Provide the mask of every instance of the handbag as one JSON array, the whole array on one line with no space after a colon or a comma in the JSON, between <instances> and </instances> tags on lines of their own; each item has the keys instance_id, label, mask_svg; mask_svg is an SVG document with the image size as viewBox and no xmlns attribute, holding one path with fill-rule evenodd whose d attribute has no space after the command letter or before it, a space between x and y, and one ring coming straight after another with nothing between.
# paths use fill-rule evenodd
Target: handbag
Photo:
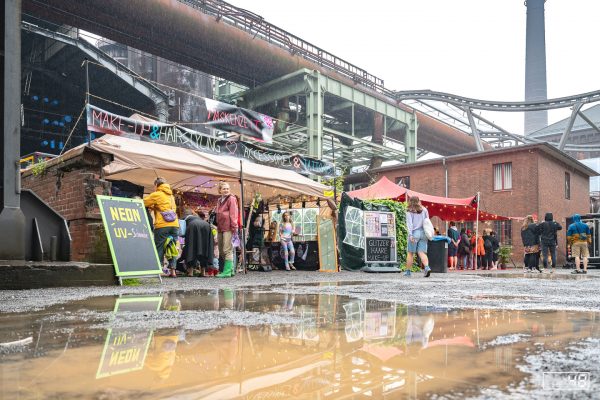
<instances>
[{"instance_id":1,"label":"handbag","mask_svg":"<svg viewBox=\"0 0 600 400\"><path fill-rule=\"evenodd\" d=\"M177 219L177 215L175 211L172 209L171 210L161 211L160 213L165 222L173 222ZM171 197L171 205L173 209L174 207L174 203L172 195Z\"/></svg>"},{"instance_id":2,"label":"handbag","mask_svg":"<svg viewBox=\"0 0 600 400\"><path fill-rule=\"evenodd\" d=\"M430 219L426 217L423 221L423 228L425 235L426 236L428 240L432 240L434 236L434 228L432 223Z\"/></svg>"}]
</instances>

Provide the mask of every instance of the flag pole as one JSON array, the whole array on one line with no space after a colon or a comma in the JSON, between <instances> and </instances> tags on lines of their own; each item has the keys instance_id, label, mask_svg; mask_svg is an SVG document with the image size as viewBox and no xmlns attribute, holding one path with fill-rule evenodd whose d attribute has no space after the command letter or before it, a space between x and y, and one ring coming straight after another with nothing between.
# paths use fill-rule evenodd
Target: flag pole
<instances>
[{"instance_id":1,"label":"flag pole","mask_svg":"<svg viewBox=\"0 0 600 400\"><path fill-rule=\"evenodd\" d=\"M474 269L476 269L478 264L477 262L478 260L478 243L479 237L478 233L479 227L479 217L480 197L480 192L477 192L477 197L476 218L476 225L475 229L476 233L475 248L475 262Z\"/></svg>"},{"instance_id":2,"label":"flag pole","mask_svg":"<svg viewBox=\"0 0 600 400\"><path fill-rule=\"evenodd\" d=\"M241 233L241 241L240 245L241 253L241 259L245 274L247 273L246 252L245 254L246 248L246 238L245 221L244 190L243 165L243 162L240 158L240 180L241 202L241 214L242 218ZM234 267L237 268L237 266Z\"/></svg>"}]
</instances>

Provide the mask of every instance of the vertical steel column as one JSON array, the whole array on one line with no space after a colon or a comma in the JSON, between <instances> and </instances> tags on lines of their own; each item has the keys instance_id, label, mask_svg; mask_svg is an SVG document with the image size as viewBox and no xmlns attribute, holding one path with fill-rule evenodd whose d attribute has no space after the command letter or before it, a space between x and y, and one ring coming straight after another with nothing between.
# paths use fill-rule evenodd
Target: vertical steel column
<instances>
[{"instance_id":1,"label":"vertical steel column","mask_svg":"<svg viewBox=\"0 0 600 400\"><path fill-rule=\"evenodd\" d=\"M405 150L408 156L406 162L410 163L417 161L417 133L418 123L416 113L414 110L410 119L410 123L406 130L405 146Z\"/></svg>"},{"instance_id":2,"label":"vertical steel column","mask_svg":"<svg viewBox=\"0 0 600 400\"><path fill-rule=\"evenodd\" d=\"M20 208L20 150L21 58L21 0L5 0L3 8L3 16L4 24L1 56L2 60L2 90L3 94L2 107L2 118L3 128L0 134L2 146L0 164L2 176L2 184L0 207L0 224L3 234L0 243L0 259L11 260L21 260L25 258L25 217Z\"/></svg>"},{"instance_id":3,"label":"vertical steel column","mask_svg":"<svg viewBox=\"0 0 600 400\"><path fill-rule=\"evenodd\" d=\"M323 112L324 108L323 99L324 94L321 87L320 78L320 73L316 71L306 76L309 90L306 95L307 113L308 141L308 156L320 159L322 158L322 151L323 145L322 141L323 135Z\"/></svg>"}]
</instances>

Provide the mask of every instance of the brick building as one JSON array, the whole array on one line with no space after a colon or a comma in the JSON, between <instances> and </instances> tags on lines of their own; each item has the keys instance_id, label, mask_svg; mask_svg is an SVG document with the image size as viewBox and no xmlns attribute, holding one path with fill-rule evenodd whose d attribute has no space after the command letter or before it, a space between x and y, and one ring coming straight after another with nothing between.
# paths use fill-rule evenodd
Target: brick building
<instances>
[{"instance_id":1,"label":"brick building","mask_svg":"<svg viewBox=\"0 0 600 400\"><path fill-rule=\"evenodd\" d=\"M598 175L593 170L550 145L545 143L492 150L479 153L471 153L408 164L378 168L365 173L349 176L345 182L354 189L366 186L384 175L392 181L416 191L433 195L462 198L481 193L481 210L505 216L521 218L529 214L537 214L542 221L546 212L552 212L556 221L563 225L563 230L559 232L558 263L562 264L565 260L565 218L575 213L588 213L590 208L589 187L589 177ZM492 221L480 224L480 229L487 227L494 229L498 234L502 244L512 244L515 263L522 263L521 255L523 251L520 234L521 221ZM474 223L463 221L463 225L472 228ZM445 227L438 221L433 221L436 226Z\"/></svg>"},{"instance_id":2,"label":"brick building","mask_svg":"<svg viewBox=\"0 0 600 400\"><path fill-rule=\"evenodd\" d=\"M69 153L65 156L55 158L47 162L45 170L35 175L32 169L27 170L22 173L22 187L33 191L68 222L72 241L71 257L72 261L86 261L100 263L112 263L107 241L104 232L100 211L96 199L96 195L111 195L111 183L103 179L102 166L113 160L111 155L100 153L87 147L80 147L77 151Z\"/></svg>"}]
</instances>

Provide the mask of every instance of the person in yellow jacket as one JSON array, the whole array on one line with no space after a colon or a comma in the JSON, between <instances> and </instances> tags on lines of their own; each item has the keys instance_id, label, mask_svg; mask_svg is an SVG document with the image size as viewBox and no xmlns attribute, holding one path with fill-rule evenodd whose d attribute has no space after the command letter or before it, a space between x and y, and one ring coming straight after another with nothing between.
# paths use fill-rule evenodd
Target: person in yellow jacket
<instances>
[{"instance_id":1,"label":"person in yellow jacket","mask_svg":"<svg viewBox=\"0 0 600 400\"><path fill-rule=\"evenodd\" d=\"M165 244L168 238L172 237L174 242L177 240L179 229L179 221L176 212L176 206L172 191L169 185L164 178L159 177L154 181L155 191L144 198L144 205L152 211L154 215L154 238L159 260L162 266L165 250ZM169 260L170 276L176 277L175 267L177 258L176 257Z\"/></svg>"}]
</instances>

